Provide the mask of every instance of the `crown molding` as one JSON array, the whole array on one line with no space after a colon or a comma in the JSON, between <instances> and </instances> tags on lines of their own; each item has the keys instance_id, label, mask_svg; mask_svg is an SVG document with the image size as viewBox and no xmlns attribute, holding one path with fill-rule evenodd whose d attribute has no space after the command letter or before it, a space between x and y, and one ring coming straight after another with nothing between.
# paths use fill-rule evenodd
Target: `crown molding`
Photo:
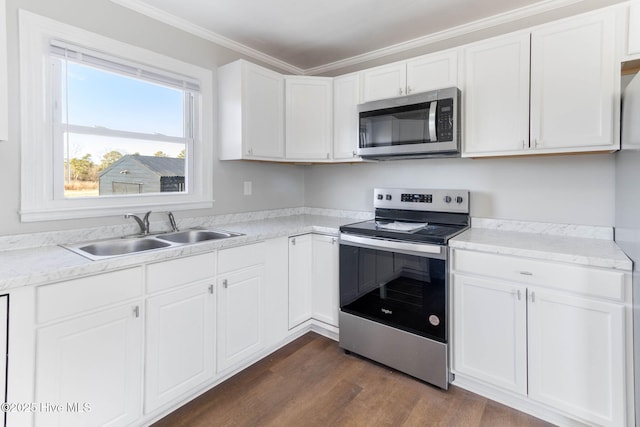
<instances>
[{"instance_id":1,"label":"crown molding","mask_svg":"<svg viewBox=\"0 0 640 427\"><path fill-rule=\"evenodd\" d=\"M442 41L462 36L478 31L509 23L563 7L582 2L584 0L546 0L541 2L461 25L403 42L334 62L304 70L305 74L319 74L377 59L390 55L404 52L408 50L422 47Z\"/></svg>"},{"instance_id":2,"label":"crown molding","mask_svg":"<svg viewBox=\"0 0 640 427\"><path fill-rule=\"evenodd\" d=\"M268 55L183 19L147 4L142 0L110 0L110 1L177 28L237 52L297 75L314 75L328 72L413 49L426 46L442 41L505 24L585 1L583 0L547 0L527 6L434 33L341 60L315 67L303 69Z\"/></svg>"},{"instance_id":3,"label":"crown molding","mask_svg":"<svg viewBox=\"0 0 640 427\"><path fill-rule=\"evenodd\" d=\"M239 53L271 65L292 74L301 75L305 74L305 70L278 59L235 41L183 19L157 8L149 5L139 0L109 0L114 3L142 14L146 16L174 27L196 36L212 42Z\"/></svg>"}]
</instances>

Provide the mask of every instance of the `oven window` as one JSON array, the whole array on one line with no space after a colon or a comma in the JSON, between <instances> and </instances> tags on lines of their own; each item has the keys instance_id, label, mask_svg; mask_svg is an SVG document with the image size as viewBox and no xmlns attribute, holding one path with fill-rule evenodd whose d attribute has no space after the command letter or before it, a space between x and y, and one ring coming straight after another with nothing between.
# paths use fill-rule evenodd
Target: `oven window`
<instances>
[{"instance_id":1,"label":"oven window","mask_svg":"<svg viewBox=\"0 0 640 427\"><path fill-rule=\"evenodd\" d=\"M428 117L428 103L421 104L374 111L370 112L360 113L360 148L366 148L399 145L415 144L429 142Z\"/></svg>"},{"instance_id":2,"label":"oven window","mask_svg":"<svg viewBox=\"0 0 640 427\"><path fill-rule=\"evenodd\" d=\"M446 343L446 261L442 260L364 248L342 245L340 249L340 303L343 311Z\"/></svg>"}]
</instances>

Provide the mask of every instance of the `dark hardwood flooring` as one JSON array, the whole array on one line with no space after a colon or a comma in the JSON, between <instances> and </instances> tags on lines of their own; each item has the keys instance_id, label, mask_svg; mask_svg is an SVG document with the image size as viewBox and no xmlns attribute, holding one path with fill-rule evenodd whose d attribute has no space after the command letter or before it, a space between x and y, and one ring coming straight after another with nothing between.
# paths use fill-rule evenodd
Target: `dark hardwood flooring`
<instances>
[{"instance_id":1,"label":"dark hardwood flooring","mask_svg":"<svg viewBox=\"0 0 640 427\"><path fill-rule=\"evenodd\" d=\"M468 427L483 426L551 426L545 422L454 386L446 392L383 366L353 355L345 355L336 342L314 333L308 333L175 411L156 423L153 427L258 426L460 426Z\"/></svg>"}]
</instances>

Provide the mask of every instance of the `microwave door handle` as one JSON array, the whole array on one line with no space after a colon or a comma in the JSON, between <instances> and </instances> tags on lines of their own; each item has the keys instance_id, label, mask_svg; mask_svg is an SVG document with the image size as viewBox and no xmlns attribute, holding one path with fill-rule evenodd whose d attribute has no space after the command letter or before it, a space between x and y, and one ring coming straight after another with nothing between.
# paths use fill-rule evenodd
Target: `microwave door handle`
<instances>
[{"instance_id":1,"label":"microwave door handle","mask_svg":"<svg viewBox=\"0 0 640 427\"><path fill-rule=\"evenodd\" d=\"M432 101L429 105L428 125L429 133L429 138L430 142L437 142L436 125L436 117L437 101Z\"/></svg>"}]
</instances>

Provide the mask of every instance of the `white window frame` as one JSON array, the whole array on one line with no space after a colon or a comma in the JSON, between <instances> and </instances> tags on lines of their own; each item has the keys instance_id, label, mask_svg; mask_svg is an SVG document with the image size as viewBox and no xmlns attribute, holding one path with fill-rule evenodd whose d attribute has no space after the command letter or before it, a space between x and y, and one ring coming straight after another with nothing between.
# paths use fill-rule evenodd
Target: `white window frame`
<instances>
[{"instance_id":1,"label":"white window frame","mask_svg":"<svg viewBox=\"0 0 640 427\"><path fill-rule=\"evenodd\" d=\"M21 123L21 220L25 222L119 215L129 211L174 210L209 208L213 206L212 184L213 144L213 80L211 70L192 65L169 57L43 17L20 9ZM197 80L200 85L200 94L194 113L194 140L191 154L187 152L187 193L156 193L121 196L107 196L76 198L63 198L59 187L61 180L56 174L55 162L60 160L61 154L54 151L51 93L49 55L52 40L67 42L112 56Z\"/></svg>"}]
</instances>

